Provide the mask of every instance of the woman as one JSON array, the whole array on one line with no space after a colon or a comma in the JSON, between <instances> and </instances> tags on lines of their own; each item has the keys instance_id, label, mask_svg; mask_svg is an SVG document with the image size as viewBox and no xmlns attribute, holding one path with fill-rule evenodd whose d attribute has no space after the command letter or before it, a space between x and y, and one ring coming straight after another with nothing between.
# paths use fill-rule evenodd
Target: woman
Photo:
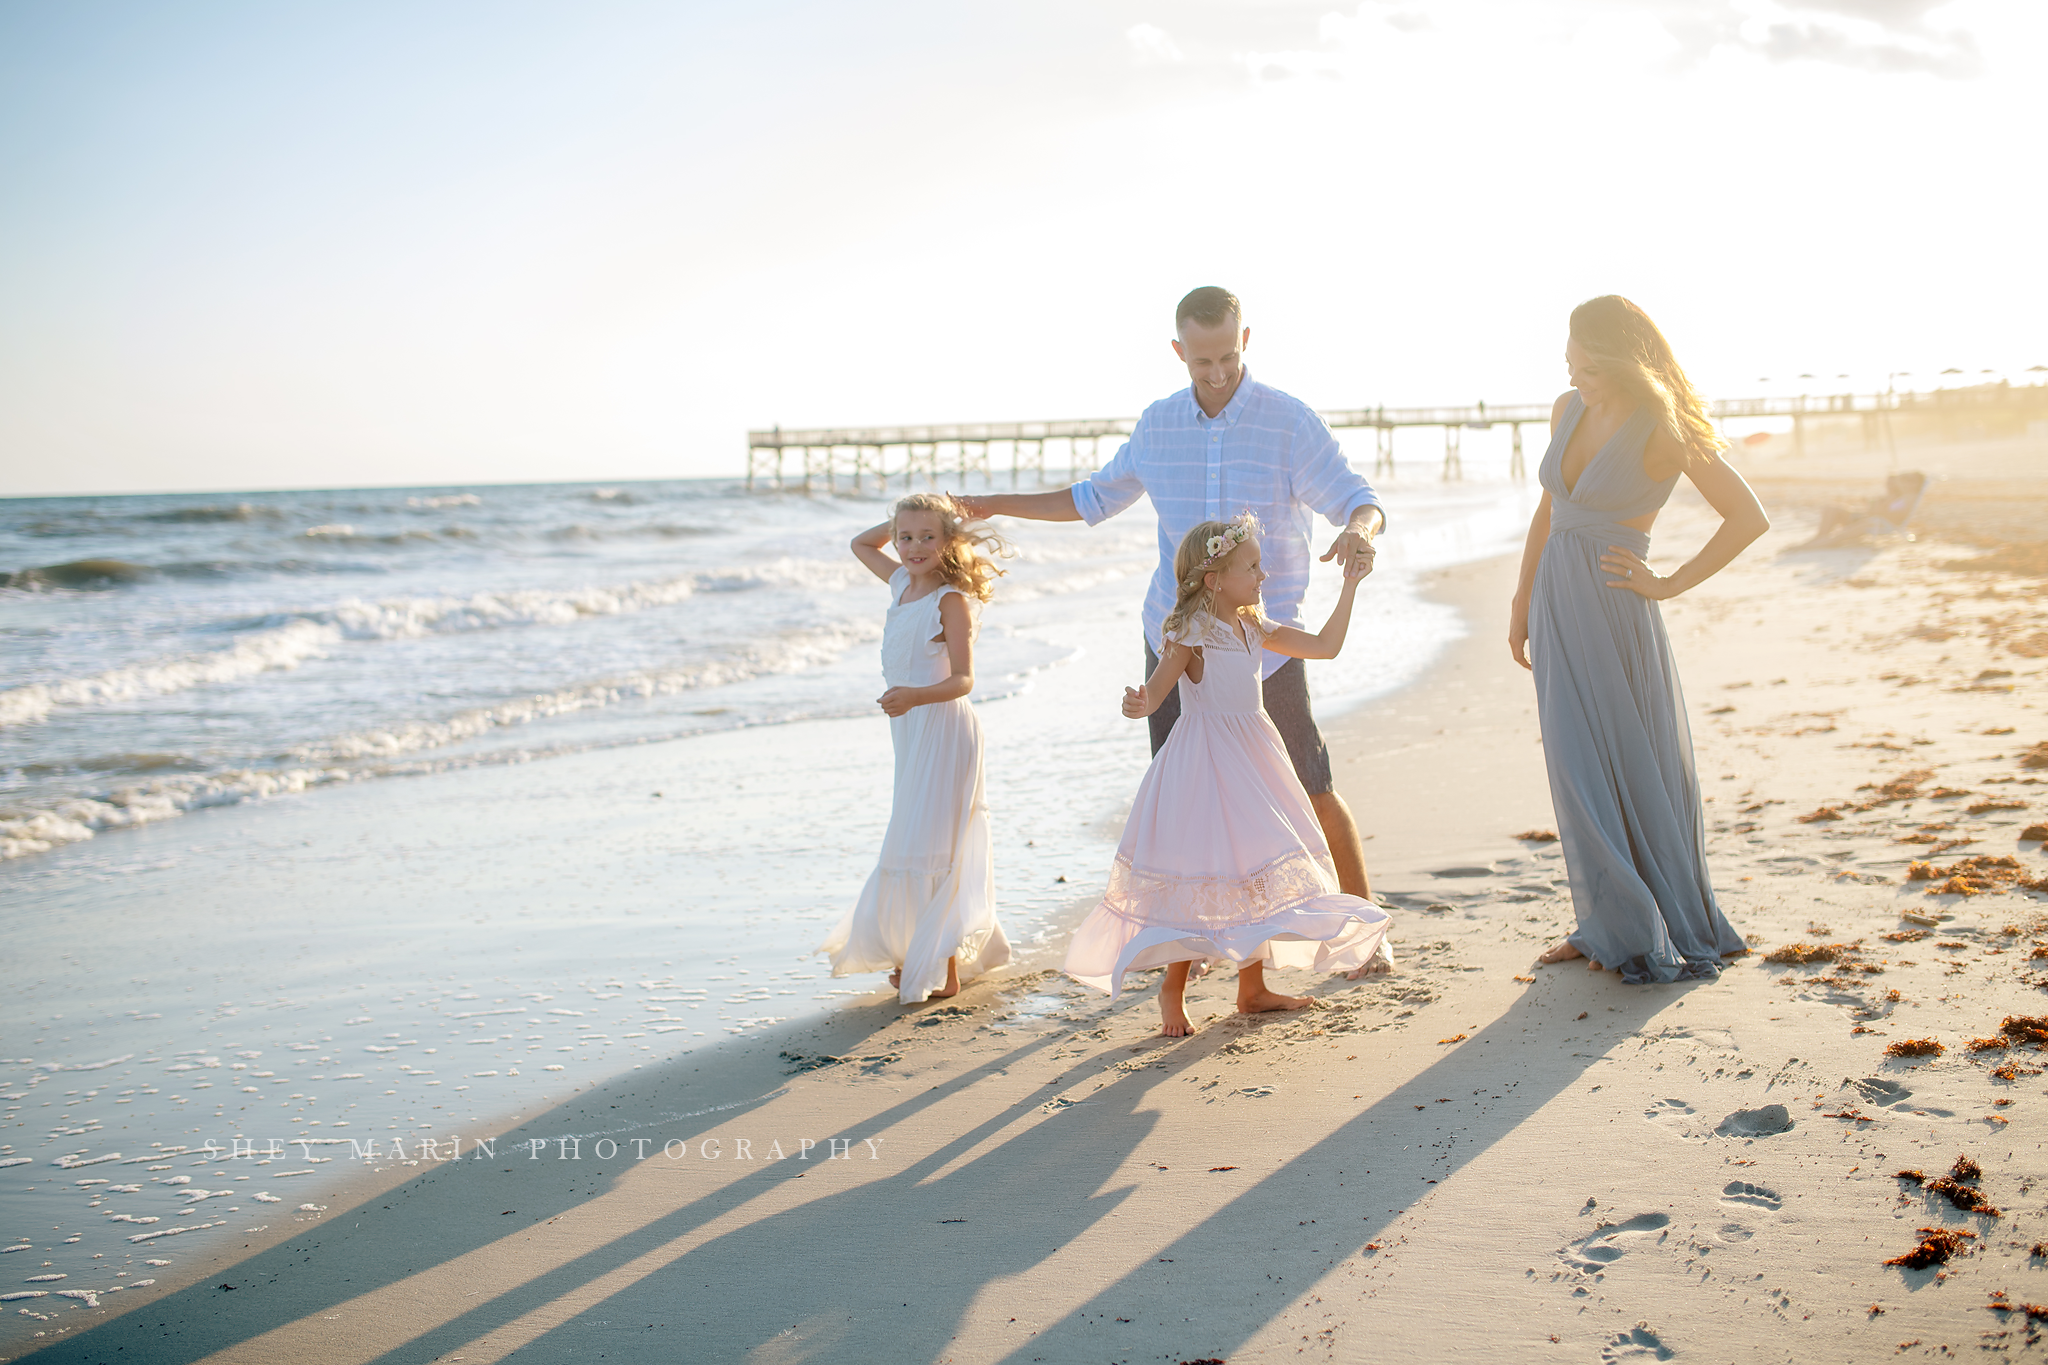
<instances>
[{"instance_id":1,"label":"woman","mask_svg":"<svg viewBox=\"0 0 2048 1365\"><path fill-rule=\"evenodd\" d=\"M1659 330L1636 305L1616 295L1590 300L1572 311L1566 356L1573 388L1557 400L1539 478L1545 490L1529 531L1508 634L1513 658L1534 673L1546 762L1577 920L1577 930L1539 959L1548 963L1584 956L1592 969L1616 968L1630 984L1718 977L1721 957L1745 946L1716 903L1705 858L1700 796L1679 678L1656 603L1690 589L1720 570L1769 528L1769 520L1748 485L1724 461L1710 419ZM1722 525L1697 555L1670 575L1656 575L1646 563L1650 529L1682 472L1722 517Z\"/></svg>"}]
</instances>

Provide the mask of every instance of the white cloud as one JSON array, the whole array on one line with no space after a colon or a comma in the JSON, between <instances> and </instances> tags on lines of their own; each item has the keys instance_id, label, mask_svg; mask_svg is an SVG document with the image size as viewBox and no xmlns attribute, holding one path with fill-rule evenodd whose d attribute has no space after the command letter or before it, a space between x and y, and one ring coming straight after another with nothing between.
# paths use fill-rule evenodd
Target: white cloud
<instances>
[{"instance_id":1,"label":"white cloud","mask_svg":"<svg viewBox=\"0 0 2048 1365\"><path fill-rule=\"evenodd\" d=\"M1878 73L1923 73L1952 78L1974 77L1983 69L1979 49L1967 23L1953 17L1970 9L1954 0L1550 0L1443 0L1429 11L1404 0L1361 0L1350 15L1328 14L1321 25L1325 47L1367 34L1389 39L1446 28L1491 36L1617 32L1634 26L1654 30L1671 46L1665 60L1682 68L1698 65L1720 52L1741 51L1774 63L1816 62ZM1246 64L1269 75L1331 66L1303 54L1257 53Z\"/></svg>"},{"instance_id":2,"label":"white cloud","mask_svg":"<svg viewBox=\"0 0 2048 1365\"><path fill-rule=\"evenodd\" d=\"M1132 52L1133 60L1140 65L1165 65L1179 63L1185 59L1184 53L1168 33L1153 24L1139 23L1128 28L1125 35Z\"/></svg>"}]
</instances>

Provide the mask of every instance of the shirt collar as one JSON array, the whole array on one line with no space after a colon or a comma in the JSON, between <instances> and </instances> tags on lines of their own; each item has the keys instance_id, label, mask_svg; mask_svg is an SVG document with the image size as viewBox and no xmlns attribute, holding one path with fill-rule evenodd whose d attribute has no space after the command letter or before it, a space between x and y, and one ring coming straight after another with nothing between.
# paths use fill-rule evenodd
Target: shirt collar
<instances>
[{"instance_id":1,"label":"shirt collar","mask_svg":"<svg viewBox=\"0 0 2048 1365\"><path fill-rule=\"evenodd\" d=\"M1245 368L1241 372L1240 382L1224 409L1215 418L1210 418L1202 408L1192 383L1186 391L1198 421L1204 424L1217 423L1228 429L1234 426L1241 416L1249 397L1253 381L1249 369Z\"/></svg>"}]
</instances>

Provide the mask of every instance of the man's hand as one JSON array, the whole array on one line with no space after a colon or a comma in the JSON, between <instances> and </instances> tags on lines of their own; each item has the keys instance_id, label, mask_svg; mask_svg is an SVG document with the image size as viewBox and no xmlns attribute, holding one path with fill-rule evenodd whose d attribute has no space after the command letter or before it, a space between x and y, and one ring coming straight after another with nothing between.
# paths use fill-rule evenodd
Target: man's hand
<instances>
[{"instance_id":1,"label":"man's hand","mask_svg":"<svg viewBox=\"0 0 2048 1365\"><path fill-rule=\"evenodd\" d=\"M1349 576L1364 577L1372 571L1376 551L1371 530L1353 526L1339 534L1319 562L1337 560Z\"/></svg>"},{"instance_id":2,"label":"man's hand","mask_svg":"<svg viewBox=\"0 0 2048 1365\"><path fill-rule=\"evenodd\" d=\"M1126 688L1122 705L1122 713L1126 718L1135 719L1145 718L1149 713L1147 705L1146 689L1143 684L1136 688Z\"/></svg>"}]
</instances>

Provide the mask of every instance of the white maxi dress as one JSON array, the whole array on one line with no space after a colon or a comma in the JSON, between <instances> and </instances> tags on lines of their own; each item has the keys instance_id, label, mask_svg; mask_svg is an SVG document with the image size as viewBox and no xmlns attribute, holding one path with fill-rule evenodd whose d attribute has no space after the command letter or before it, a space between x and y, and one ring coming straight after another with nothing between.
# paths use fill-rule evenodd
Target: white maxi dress
<instances>
[{"instance_id":1,"label":"white maxi dress","mask_svg":"<svg viewBox=\"0 0 2048 1365\"><path fill-rule=\"evenodd\" d=\"M964 698L915 707L890 721L894 752L894 784L890 818L878 863L854 906L822 945L835 977L901 968L899 1000L907 1005L921 1002L946 985L948 957L956 957L962 982L1007 963L1012 952L995 914L991 838L984 792L982 731L972 705ZM948 586L909 603L901 601L910 576L900 567L889 581L892 598L881 646L887 686L929 686L951 676L950 655L942 639L941 600L958 589ZM962 594L972 619L978 620L979 604Z\"/></svg>"},{"instance_id":2,"label":"white maxi dress","mask_svg":"<svg viewBox=\"0 0 2048 1365\"><path fill-rule=\"evenodd\" d=\"M1063 969L1082 983L1117 996L1124 973L1184 960L1223 959L1327 972L1348 971L1371 961L1389 930L1390 916L1372 901L1342 893L1323 832L1275 727L1263 709L1259 662L1270 623L1246 621L1244 637L1228 622L1200 614L1175 641L1202 650L1202 681L1181 676L1181 714L1140 784L1101 900L1074 933Z\"/></svg>"}]
</instances>

